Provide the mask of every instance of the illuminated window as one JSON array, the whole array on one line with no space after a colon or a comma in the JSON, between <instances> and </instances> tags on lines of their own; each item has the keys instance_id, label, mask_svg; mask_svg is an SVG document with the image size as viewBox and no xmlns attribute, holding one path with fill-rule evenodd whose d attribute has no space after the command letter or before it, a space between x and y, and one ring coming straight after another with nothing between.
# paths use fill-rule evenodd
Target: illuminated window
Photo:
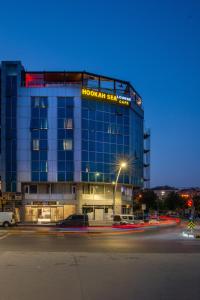
<instances>
[{"instance_id":1,"label":"illuminated window","mask_svg":"<svg viewBox=\"0 0 200 300\"><path fill-rule=\"evenodd\" d=\"M47 97L40 97L40 107L43 108L47 108L48 104L47 106Z\"/></svg>"},{"instance_id":2,"label":"illuminated window","mask_svg":"<svg viewBox=\"0 0 200 300\"><path fill-rule=\"evenodd\" d=\"M73 129L73 122L71 118L67 118L69 119L64 119L64 128L67 129Z\"/></svg>"},{"instance_id":3,"label":"illuminated window","mask_svg":"<svg viewBox=\"0 0 200 300\"><path fill-rule=\"evenodd\" d=\"M47 129L48 128L47 123L47 119L40 119L40 129Z\"/></svg>"},{"instance_id":4,"label":"illuminated window","mask_svg":"<svg viewBox=\"0 0 200 300\"><path fill-rule=\"evenodd\" d=\"M39 107L40 105L40 98L38 97L33 97L34 105L34 107Z\"/></svg>"},{"instance_id":5,"label":"illuminated window","mask_svg":"<svg viewBox=\"0 0 200 300\"><path fill-rule=\"evenodd\" d=\"M66 150L72 150L72 140L68 139L64 139L63 142L63 149Z\"/></svg>"},{"instance_id":6,"label":"illuminated window","mask_svg":"<svg viewBox=\"0 0 200 300\"><path fill-rule=\"evenodd\" d=\"M33 143L32 147L33 151L39 151L39 139L33 139Z\"/></svg>"}]
</instances>

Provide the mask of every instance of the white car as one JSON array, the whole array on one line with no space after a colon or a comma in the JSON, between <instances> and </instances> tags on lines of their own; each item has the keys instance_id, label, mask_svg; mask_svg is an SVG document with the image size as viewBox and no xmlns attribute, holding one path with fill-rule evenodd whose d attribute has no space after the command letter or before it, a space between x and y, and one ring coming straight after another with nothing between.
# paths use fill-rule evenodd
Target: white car
<instances>
[{"instance_id":1,"label":"white car","mask_svg":"<svg viewBox=\"0 0 200 300\"><path fill-rule=\"evenodd\" d=\"M10 225L14 225L16 224L15 217L13 212L0 212L0 226L7 227L12 226Z\"/></svg>"},{"instance_id":2,"label":"white car","mask_svg":"<svg viewBox=\"0 0 200 300\"><path fill-rule=\"evenodd\" d=\"M114 225L122 225L135 224L139 224L137 223L141 224L145 222L143 220L139 220L133 215L120 214L118 215L114 215L113 221Z\"/></svg>"}]
</instances>

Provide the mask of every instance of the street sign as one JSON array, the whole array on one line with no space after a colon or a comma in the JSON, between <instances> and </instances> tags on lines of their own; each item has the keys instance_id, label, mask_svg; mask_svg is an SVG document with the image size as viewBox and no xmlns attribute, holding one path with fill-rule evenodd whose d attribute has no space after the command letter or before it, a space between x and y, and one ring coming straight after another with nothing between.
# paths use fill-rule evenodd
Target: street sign
<instances>
[{"instance_id":1,"label":"street sign","mask_svg":"<svg viewBox=\"0 0 200 300\"><path fill-rule=\"evenodd\" d=\"M187 224L188 229L193 230L194 229L196 225L195 224L191 219L188 223L188 226Z\"/></svg>"}]
</instances>

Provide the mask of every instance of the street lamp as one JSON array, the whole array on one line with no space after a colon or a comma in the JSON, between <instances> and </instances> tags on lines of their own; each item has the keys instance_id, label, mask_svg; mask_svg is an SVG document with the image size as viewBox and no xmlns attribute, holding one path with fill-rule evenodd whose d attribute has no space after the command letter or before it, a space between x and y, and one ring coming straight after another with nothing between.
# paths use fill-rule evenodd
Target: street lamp
<instances>
[{"instance_id":1,"label":"street lamp","mask_svg":"<svg viewBox=\"0 0 200 300\"><path fill-rule=\"evenodd\" d=\"M117 174L116 181L111 183L115 184L113 196L113 217L115 214L115 206L116 198L115 200L116 196L117 186L119 177L122 169L125 169L127 166L127 162L124 161L120 162L119 167L119 169Z\"/></svg>"}]
</instances>

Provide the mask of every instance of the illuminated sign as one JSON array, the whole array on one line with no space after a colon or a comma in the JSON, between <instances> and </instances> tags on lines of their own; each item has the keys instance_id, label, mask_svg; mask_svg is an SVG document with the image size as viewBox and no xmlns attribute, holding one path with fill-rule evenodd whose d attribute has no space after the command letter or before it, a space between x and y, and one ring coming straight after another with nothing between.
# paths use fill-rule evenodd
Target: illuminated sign
<instances>
[{"instance_id":1,"label":"illuminated sign","mask_svg":"<svg viewBox=\"0 0 200 300\"><path fill-rule=\"evenodd\" d=\"M119 95L109 94L104 92L92 90L87 88L82 88L82 96L85 97L93 99L98 100L106 101L118 104L126 106L129 106L131 101L131 98L129 97Z\"/></svg>"}]
</instances>

